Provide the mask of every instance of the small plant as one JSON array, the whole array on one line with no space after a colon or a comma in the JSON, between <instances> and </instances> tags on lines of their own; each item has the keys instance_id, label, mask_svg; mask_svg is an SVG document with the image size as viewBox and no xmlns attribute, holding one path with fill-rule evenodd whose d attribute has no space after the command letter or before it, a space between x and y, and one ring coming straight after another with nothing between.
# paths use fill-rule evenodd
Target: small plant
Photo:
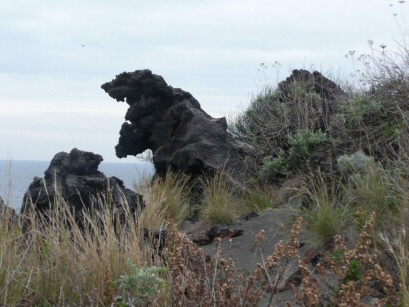
<instances>
[{"instance_id":1,"label":"small plant","mask_svg":"<svg viewBox=\"0 0 409 307\"><path fill-rule=\"evenodd\" d=\"M349 175L355 173L363 174L369 170L369 168L375 168L375 163L373 157L368 156L361 151L358 151L353 154L349 155L343 155L337 158L337 164L338 170L342 173L340 174Z\"/></svg>"},{"instance_id":2,"label":"small plant","mask_svg":"<svg viewBox=\"0 0 409 307\"><path fill-rule=\"evenodd\" d=\"M330 140L326 133L320 131L316 132L309 130L303 130L289 137L289 146L290 146L288 159L291 165L294 166L307 162L316 149L319 145Z\"/></svg>"},{"instance_id":3,"label":"small plant","mask_svg":"<svg viewBox=\"0 0 409 307\"><path fill-rule=\"evenodd\" d=\"M248 297L253 297L258 290L259 292L258 286L265 291L269 296L269 301L268 306L273 306L274 299L277 292L281 291L285 285L283 281L286 270L291 262L295 261L299 255L300 239L300 232L303 221L303 217L298 217L294 223L291 230L289 239L285 241L281 241L275 245L273 253L266 258L266 261L257 264L255 269L248 278L243 302L243 306L247 306L244 304ZM254 248L255 246L256 250L260 242L265 239L264 232L262 229L256 237Z\"/></svg>"},{"instance_id":4,"label":"small plant","mask_svg":"<svg viewBox=\"0 0 409 307\"><path fill-rule=\"evenodd\" d=\"M173 223L169 223L167 226L168 231L167 244L163 252L163 254L168 264L171 282L170 293L172 306L245 306L243 299L245 295L244 287L245 281L245 274L239 274L235 268L234 263L231 259L225 259L222 255L220 247L220 238L216 239L217 249L213 257L208 261L203 250L189 240L187 236L178 231ZM262 295L260 289L254 291L250 291L246 297L249 306L257 306L260 301Z\"/></svg>"},{"instance_id":5,"label":"small plant","mask_svg":"<svg viewBox=\"0 0 409 307\"><path fill-rule=\"evenodd\" d=\"M351 249L347 248L341 236L337 235L334 239L334 251L339 255L336 259L328 255L324 256L324 261L317 264L317 269L321 276L325 276L330 272L335 273L338 278L334 300L334 304L341 306L357 306L361 304L361 300L368 296L378 297L380 305L384 305L386 302L391 303L398 299L394 293L394 283L391 275L384 270L379 263L378 257L374 243L374 238L375 212L371 212L360 234L359 239L355 247Z\"/></svg>"},{"instance_id":6,"label":"small plant","mask_svg":"<svg viewBox=\"0 0 409 307\"><path fill-rule=\"evenodd\" d=\"M360 123L366 119L367 121L370 117L370 116L380 111L382 107L382 102L378 101L376 97L371 97L367 95L361 95L354 97L347 101L344 106L344 111L347 115L347 123L350 123L351 127L352 127Z\"/></svg>"},{"instance_id":7,"label":"small plant","mask_svg":"<svg viewBox=\"0 0 409 307\"><path fill-rule=\"evenodd\" d=\"M142 267L138 268L129 258L126 261L131 273L126 275L121 275L117 282L119 289L121 295L122 293L122 298L121 302L126 304L123 306L138 305L144 302L146 303L149 298L158 295L159 289L168 283L157 275L166 273L167 269L164 267Z\"/></svg>"},{"instance_id":8,"label":"small plant","mask_svg":"<svg viewBox=\"0 0 409 307\"><path fill-rule=\"evenodd\" d=\"M363 273L359 267L359 262L355 259L353 259L349 262L347 271L345 275L345 276L342 281L343 284L347 284L350 281L359 281L362 279L363 275Z\"/></svg>"},{"instance_id":9,"label":"small plant","mask_svg":"<svg viewBox=\"0 0 409 307\"><path fill-rule=\"evenodd\" d=\"M279 154L275 157L269 156L264 157L262 165L260 169L260 175L261 179L266 180L267 180L274 174L278 173L285 174L289 169L289 168L288 164L284 155L284 151L282 149Z\"/></svg>"}]
</instances>

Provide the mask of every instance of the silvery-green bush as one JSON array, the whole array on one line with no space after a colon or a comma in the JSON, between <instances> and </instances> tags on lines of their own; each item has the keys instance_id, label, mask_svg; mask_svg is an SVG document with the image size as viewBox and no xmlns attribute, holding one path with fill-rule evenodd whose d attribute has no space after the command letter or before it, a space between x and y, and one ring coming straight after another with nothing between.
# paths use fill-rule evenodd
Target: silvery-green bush
<instances>
[{"instance_id":1,"label":"silvery-green bush","mask_svg":"<svg viewBox=\"0 0 409 307\"><path fill-rule=\"evenodd\" d=\"M153 266L149 267L138 267L129 259L126 260L131 273L126 275L121 275L120 279L117 282L120 292L124 295L118 298L118 302L120 306L125 306L144 303L151 297L157 294L158 288L165 285L166 281L158 276L157 274L166 273L167 269L164 267L157 267Z\"/></svg>"},{"instance_id":2,"label":"silvery-green bush","mask_svg":"<svg viewBox=\"0 0 409 307\"><path fill-rule=\"evenodd\" d=\"M338 169L342 174L347 175L358 173L362 174L367 172L368 168L374 168L376 165L373 157L367 155L361 151L358 151L350 155L343 155L337 158L337 165Z\"/></svg>"}]
</instances>

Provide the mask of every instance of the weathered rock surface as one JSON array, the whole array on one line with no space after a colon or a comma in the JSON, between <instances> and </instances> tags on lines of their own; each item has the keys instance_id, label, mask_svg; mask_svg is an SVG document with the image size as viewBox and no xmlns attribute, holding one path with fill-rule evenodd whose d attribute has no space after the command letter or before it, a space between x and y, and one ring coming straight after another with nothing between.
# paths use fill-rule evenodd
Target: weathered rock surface
<instances>
[{"instance_id":1,"label":"weathered rock surface","mask_svg":"<svg viewBox=\"0 0 409 307\"><path fill-rule=\"evenodd\" d=\"M16 223L19 221L19 217L16 213L14 209L8 206L0 196L0 222L5 219L10 223Z\"/></svg>"},{"instance_id":2,"label":"weathered rock surface","mask_svg":"<svg viewBox=\"0 0 409 307\"><path fill-rule=\"evenodd\" d=\"M243 230L239 229L232 229L228 226L222 225L217 224L209 229L196 232L192 232L188 237L191 241L199 246L208 245L215 241L216 238L224 239L228 239L237 237L243 235Z\"/></svg>"},{"instance_id":3,"label":"weathered rock surface","mask_svg":"<svg viewBox=\"0 0 409 307\"><path fill-rule=\"evenodd\" d=\"M116 148L116 155L121 158L130 155L137 155L148 149L152 149L154 166L158 175L164 175L168 169L179 171L195 176L204 173L212 174L221 169L237 180L245 178L244 158L251 147L235 140L227 131L226 118L213 118L202 109L199 103L191 94L180 89L169 86L161 76L153 74L150 70L139 70L131 73L125 72L120 74L113 80L102 85L102 87L110 96L118 101L124 101L130 106L125 117L127 121L121 126L119 142Z\"/></svg>"},{"instance_id":4,"label":"weathered rock surface","mask_svg":"<svg viewBox=\"0 0 409 307\"><path fill-rule=\"evenodd\" d=\"M102 172L98 171L98 166L103 159L100 155L89 152L82 151L75 148L70 153L62 152L55 155L48 168L44 173L44 178L35 177L24 196L21 212L23 213L32 205L36 211L43 212L53 207L55 197L62 197L66 202L75 212L79 214L85 209L98 209L104 201L97 201L104 198L112 201L113 207L117 214L125 210L124 204L126 203L132 213L136 211L139 205L143 205L143 201L142 196L126 188L121 180L115 177L106 177Z\"/></svg>"},{"instance_id":5,"label":"weathered rock surface","mask_svg":"<svg viewBox=\"0 0 409 307\"><path fill-rule=\"evenodd\" d=\"M307 92L313 92L319 94L323 98L330 100L335 100L340 97L347 95L336 83L329 79L323 76L320 72L316 71L312 73L307 70L301 69L299 70L293 70L292 74L283 81L278 84L278 87L284 94L289 92L291 90L291 86L295 83L302 86Z\"/></svg>"},{"instance_id":6,"label":"weathered rock surface","mask_svg":"<svg viewBox=\"0 0 409 307\"><path fill-rule=\"evenodd\" d=\"M220 243L220 248L224 257L231 257L235 263L235 267L238 271L250 273L256 268L257 263L262 263L270 255L274 252L275 245L281 241L285 241L288 239L294 215L292 209L288 207L281 207L283 208L263 211L258 217L245 221L241 221L238 225L234 225L242 230L243 234L230 240L222 240ZM285 271L278 281L278 285L277 289L280 293L276 293L272 306L286 306L285 301L290 301L293 306L297 306L293 295L289 289L289 284L299 285L300 281L300 272L298 264L298 258L296 257L288 262L284 267L279 267ZM307 242L307 239L303 233L300 239L302 243L299 249L300 256L303 257L309 252L313 246ZM218 246L215 244L201 246L207 255L212 256L218 252ZM255 245L255 238L262 228L265 232L265 239ZM264 296L260 306L267 306L269 295ZM276 278L276 271L271 275Z\"/></svg>"}]
</instances>

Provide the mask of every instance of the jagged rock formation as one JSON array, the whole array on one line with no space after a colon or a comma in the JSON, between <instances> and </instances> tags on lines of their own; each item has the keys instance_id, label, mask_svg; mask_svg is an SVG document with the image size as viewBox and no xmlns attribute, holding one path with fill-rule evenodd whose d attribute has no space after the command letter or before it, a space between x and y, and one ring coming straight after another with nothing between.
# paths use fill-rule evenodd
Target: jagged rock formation
<instances>
[{"instance_id":1,"label":"jagged rock formation","mask_svg":"<svg viewBox=\"0 0 409 307\"><path fill-rule=\"evenodd\" d=\"M108 202L103 200L104 198L113 204L114 212L120 214L125 210L124 205L126 203L132 213L137 211L138 206L143 205L143 201L142 196L126 188L121 180L115 177L106 177L102 172L98 171L98 166L103 159L100 155L89 152L82 151L75 148L70 153L62 152L55 155L48 168L44 173L44 178L35 177L24 196L21 212L24 213L32 206L37 212L44 212L52 208L55 198L62 197L78 216L76 217L80 218L82 210L98 209L103 204Z\"/></svg>"},{"instance_id":2,"label":"jagged rock formation","mask_svg":"<svg viewBox=\"0 0 409 307\"><path fill-rule=\"evenodd\" d=\"M320 72L316 71L312 73L307 70L302 69L298 70L293 70L292 74L283 81L278 84L278 87L284 95L288 94L291 90L292 85L295 83L302 86L307 92L313 92L319 94L322 98L330 100L335 100L338 98L346 96L346 93L336 83L329 79L323 76Z\"/></svg>"},{"instance_id":3,"label":"jagged rock formation","mask_svg":"<svg viewBox=\"0 0 409 307\"><path fill-rule=\"evenodd\" d=\"M305 104L300 113L294 114L302 117L307 125L304 127L315 132L319 131L328 133L328 128L332 125L333 117L338 111L343 102L348 96L341 88L338 84L323 76L320 72L316 71L312 73L306 70L301 69L297 70L293 70L291 75L278 84L278 89L283 100L288 104L291 110L300 110L300 108L296 105L299 98ZM324 175L326 173L331 175L333 171L332 167L336 164L336 160L338 148L329 140L316 145L313 149L311 155L308 159L307 163L309 168L313 170L320 169ZM300 127L296 125L291 127L291 131L294 133L298 131ZM296 119L293 115L292 122L297 123Z\"/></svg>"},{"instance_id":4,"label":"jagged rock formation","mask_svg":"<svg viewBox=\"0 0 409 307\"><path fill-rule=\"evenodd\" d=\"M102 85L102 87L110 96L118 101L124 101L130 106L125 117L126 121L121 128L119 141L116 147L116 155L121 158L130 155L137 155L148 149L152 149L154 166L158 175L164 175L168 169L179 171L195 176L204 173L214 174L217 170L223 169L233 178L242 180L245 176L244 158L250 147L235 140L227 131L227 124L225 118L214 119L202 110L199 103L191 94L180 89L169 86L161 76L153 74L150 70L139 70L131 73L125 72L120 74L113 80Z\"/></svg>"},{"instance_id":5,"label":"jagged rock formation","mask_svg":"<svg viewBox=\"0 0 409 307\"><path fill-rule=\"evenodd\" d=\"M323 76L320 72L316 71L312 73L306 70L301 69L299 70L293 70L292 74L283 81L278 84L278 88L282 98L286 102L295 103L301 96L303 101L308 101L308 109L304 112L308 112L309 120L314 123L314 126L309 129L325 131L331 119L331 116L336 113L339 107L339 103L341 99L345 99L347 95L335 82ZM290 105L292 109L296 110L298 106ZM314 97L315 94L319 97Z\"/></svg>"}]
</instances>

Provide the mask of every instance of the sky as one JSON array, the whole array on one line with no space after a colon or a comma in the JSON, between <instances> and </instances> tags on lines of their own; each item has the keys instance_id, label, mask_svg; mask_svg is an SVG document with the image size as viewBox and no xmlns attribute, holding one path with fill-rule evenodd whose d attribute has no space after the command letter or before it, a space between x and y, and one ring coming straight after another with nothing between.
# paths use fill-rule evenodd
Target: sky
<instances>
[{"instance_id":1,"label":"sky","mask_svg":"<svg viewBox=\"0 0 409 307\"><path fill-rule=\"evenodd\" d=\"M385 43L389 47L399 36L407 3L391 0L279 0L233 0L157 0L153 1L123 0L74 0L66 1L44 0L0 0L0 159L21 160L49 160L60 151L69 152L73 147L100 154L109 162L135 162L135 158L117 159L115 149L127 107L126 103L117 103L100 88L101 84L111 80L121 72L150 68L153 73L162 75L168 84L189 92L198 100L205 111L215 117L230 116L243 110L255 94L268 84L273 84L289 75L292 69L302 68L319 71L343 79L354 71L351 59L344 56L350 51L356 51L356 55L369 52L367 40L373 40L375 47ZM265 63L265 69L260 69L260 63Z\"/></svg>"}]
</instances>

